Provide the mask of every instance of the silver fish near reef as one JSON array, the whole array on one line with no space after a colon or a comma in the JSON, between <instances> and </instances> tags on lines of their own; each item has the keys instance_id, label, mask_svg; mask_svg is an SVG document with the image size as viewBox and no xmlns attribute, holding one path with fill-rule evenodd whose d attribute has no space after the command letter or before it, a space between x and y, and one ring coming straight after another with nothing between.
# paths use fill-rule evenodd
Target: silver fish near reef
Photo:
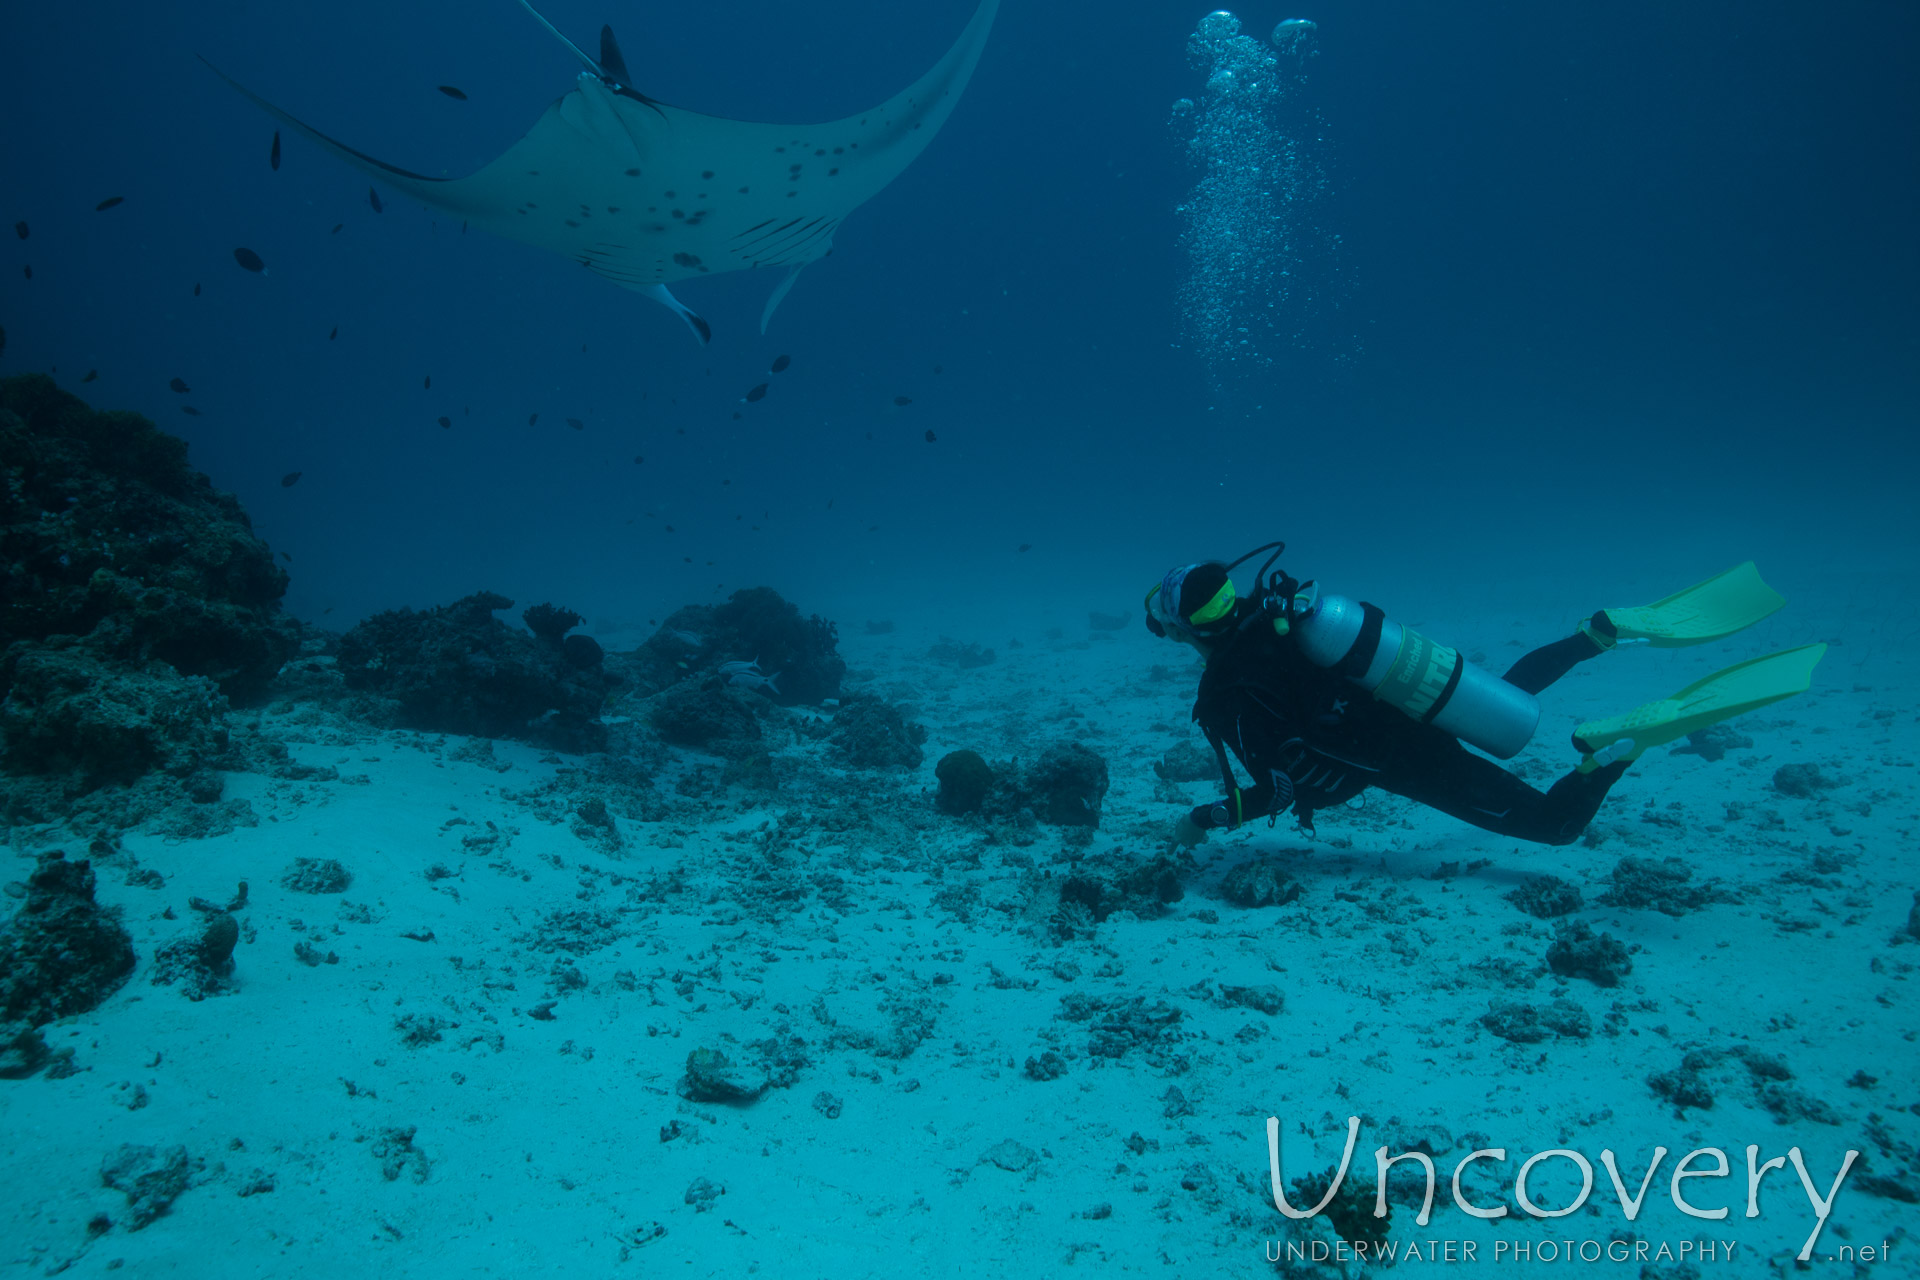
<instances>
[{"instance_id":1,"label":"silver fish near reef","mask_svg":"<svg viewBox=\"0 0 1920 1280\"><path fill-rule=\"evenodd\" d=\"M729 686L771 691L775 695L780 693L776 682L781 673L777 672L770 676L763 672L756 659L751 662L733 661L721 664L717 670L724 683Z\"/></svg>"}]
</instances>

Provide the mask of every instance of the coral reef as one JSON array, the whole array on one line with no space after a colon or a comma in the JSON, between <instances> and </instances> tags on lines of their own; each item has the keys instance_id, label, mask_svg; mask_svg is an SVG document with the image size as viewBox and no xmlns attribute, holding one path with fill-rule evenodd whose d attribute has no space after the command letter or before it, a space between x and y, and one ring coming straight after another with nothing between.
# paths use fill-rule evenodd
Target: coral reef
<instances>
[{"instance_id":1,"label":"coral reef","mask_svg":"<svg viewBox=\"0 0 1920 1280\"><path fill-rule=\"evenodd\" d=\"M939 786L935 799L936 806L941 812L956 816L976 811L980 808L993 782L993 771L976 751L962 749L944 755L936 766L935 773Z\"/></svg>"},{"instance_id":2,"label":"coral reef","mask_svg":"<svg viewBox=\"0 0 1920 1280\"><path fill-rule=\"evenodd\" d=\"M1751 749L1754 744L1753 739L1740 731L1732 723L1723 723L1687 734L1686 744L1672 748L1671 755L1694 754L1709 762L1719 762L1729 751Z\"/></svg>"},{"instance_id":3,"label":"coral reef","mask_svg":"<svg viewBox=\"0 0 1920 1280\"><path fill-rule=\"evenodd\" d=\"M94 1008L123 985L135 965L132 941L113 909L100 907L95 900L96 877L88 860L68 861L56 850L41 857L27 884L26 903L0 934L0 1021L25 1021L34 1027Z\"/></svg>"},{"instance_id":4,"label":"coral reef","mask_svg":"<svg viewBox=\"0 0 1920 1280\"><path fill-rule=\"evenodd\" d=\"M8 775L0 790L0 812L15 822L69 821L76 828L132 826L181 803L211 804L219 795L183 794L178 784L228 750L227 701L255 701L300 645L302 628L279 611L288 580L236 501L187 465L187 445L134 413L96 413L42 376L0 381L0 465L8 480L0 499L0 561L6 565L0 592L0 765ZM234 815L185 818L182 831L233 825Z\"/></svg>"},{"instance_id":5,"label":"coral reef","mask_svg":"<svg viewBox=\"0 0 1920 1280\"><path fill-rule=\"evenodd\" d=\"M380 613L358 624L341 639L337 661L348 688L372 692L392 701L396 721L403 727L486 737L519 739L579 754L605 749L606 732L598 717L611 683L600 664L584 665L569 657L563 635L579 616L547 604L527 610L527 617L542 629L534 634L516 630L492 615L514 603L495 593L481 592L426 611L403 609Z\"/></svg>"},{"instance_id":6,"label":"coral reef","mask_svg":"<svg viewBox=\"0 0 1920 1280\"><path fill-rule=\"evenodd\" d=\"M899 707L876 697L844 702L835 718L829 739L848 763L859 768L917 768L923 760L922 744L926 741L927 731L923 726L908 721Z\"/></svg>"},{"instance_id":7,"label":"coral reef","mask_svg":"<svg viewBox=\"0 0 1920 1280\"><path fill-rule=\"evenodd\" d=\"M1300 897L1303 889L1287 872L1282 865L1270 859L1256 858L1239 863L1227 872L1220 884L1220 895L1242 907L1250 908L1291 903Z\"/></svg>"},{"instance_id":8,"label":"coral reef","mask_svg":"<svg viewBox=\"0 0 1920 1280\"><path fill-rule=\"evenodd\" d=\"M1163 780L1179 783L1217 780L1220 776L1219 765L1212 754L1189 742L1169 749L1153 765L1153 772Z\"/></svg>"},{"instance_id":9,"label":"coral reef","mask_svg":"<svg viewBox=\"0 0 1920 1280\"><path fill-rule=\"evenodd\" d=\"M1838 781L1823 774L1818 764L1809 763L1791 763L1776 770L1772 779L1772 787L1778 793L1789 797L1808 799L1816 798L1819 794L1840 785Z\"/></svg>"},{"instance_id":10,"label":"coral reef","mask_svg":"<svg viewBox=\"0 0 1920 1280\"><path fill-rule=\"evenodd\" d=\"M205 676L235 700L256 698L298 646L297 629L278 611L288 580L232 495L218 491L187 463L187 445L135 413L96 412L39 374L0 380L0 464L9 479L0 499L0 561L6 565L5 590L0 592L0 644L38 643L54 636L79 637L98 656L139 669L156 659L187 676Z\"/></svg>"},{"instance_id":11,"label":"coral reef","mask_svg":"<svg viewBox=\"0 0 1920 1280\"><path fill-rule=\"evenodd\" d=\"M1323 1213L1328 1223L1343 1240L1370 1247L1383 1242L1390 1230L1392 1213L1390 1204L1384 1216L1375 1217L1375 1197L1365 1180L1350 1175L1342 1181ZM1293 1180L1291 1202L1295 1207L1310 1208L1318 1204L1332 1186L1337 1170L1331 1166L1319 1173L1305 1175Z\"/></svg>"},{"instance_id":12,"label":"coral reef","mask_svg":"<svg viewBox=\"0 0 1920 1280\"><path fill-rule=\"evenodd\" d=\"M1128 855L1117 849L1079 860L1060 886L1060 902L1082 904L1097 924L1117 911L1128 911L1145 920L1163 915L1167 905L1179 901L1184 895L1181 880L1192 868L1191 860L1168 853L1145 856Z\"/></svg>"},{"instance_id":13,"label":"coral reef","mask_svg":"<svg viewBox=\"0 0 1920 1280\"><path fill-rule=\"evenodd\" d=\"M1609 889L1598 899L1605 905L1638 908L1650 908L1670 916L1678 917L1707 904L1734 900L1732 895L1721 888L1712 880L1697 884L1691 883L1692 871L1682 859L1670 856L1658 862L1629 856L1621 859L1611 874Z\"/></svg>"},{"instance_id":14,"label":"coral reef","mask_svg":"<svg viewBox=\"0 0 1920 1280\"><path fill-rule=\"evenodd\" d=\"M146 1145L124 1144L102 1160L101 1179L104 1186L123 1192L127 1198L130 1218L128 1229L138 1231L164 1214L189 1184L191 1176L205 1163L189 1157L186 1147L177 1145L164 1151Z\"/></svg>"},{"instance_id":15,"label":"coral reef","mask_svg":"<svg viewBox=\"0 0 1920 1280\"><path fill-rule=\"evenodd\" d=\"M647 711L647 720L666 742L707 750L729 758L760 750L761 728L748 697L727 688L681 683L654 697Z\"/></svg>"},{"instance_id":16,"label":"coral reef","mask_svg":"<svg viewBox=\"0 0 1920 1280\"><path fill-rule=\"evenodd\" d=\"M1006 819L1017 818L1024 809L1040 821L1059 826L1098 828L1101 804L1110 783L1105 759L1077 742L1063 741L1048 745L1030 765L1007 764L994 770L995 782L983 806L990 816Z\"/></svg>"},{"instance_id":17,"label":"coral reef","mask_svg":"<svg viewBox=\"0 0 1920 1280\"><path fill-rule=\"evenodd\" d=\"M1602 987L1614 987L1633 970L1627 947L1609 934L1595 935L1591 927L1583 922L1571 922L1560 927L1546 954L1547 963L1552 972L1569 977L1583 977Z\"/></svg>"},{"instance_id":18,"label":"coral reef","mask_svg":"<svg viewBox=\"0 0 1920 1280\"><path fill-rule=\"evenodd\" d=\"M928 650L927 656L931 661L963 670L976 669L992 664L997 656L991 648L983 648L975 642L961 643L943 635L938 642Z\"/></svg>"},{"instance_id":19,"label":"coral reef","mask_svg":"<svg viewBox=\"0 0 1920 1280\"><path fill-rule=\"evenodd\" d=\"M183 777L227 751L226 701L210 678L182 676L158 660L139 667L113 662L86 644L68 637L54 637L38 645L15 644L0 661L0 676L7 684L7 696L0 704L0 742L7 771L19 775L69 775L82 790L110 783L130 783L155 770Z\"/></svg>"},{"instance_id":20,"label":"coral reef","mask_svg":"<svg viewBox=\"0 0 1920 1280\"><path fill-rule=\"evenodd\" d=\"M281 877L282 886L292 892L307 894L332 894L344 892L352 883L351 873L336 860L307 858L297 858Z\"/></svg>"},{"instance_id":21,"label":"coral reef","mask_svg":"<svg viewBox=\"0 0 1920 1280\"><path fill-rule=\"evenodd\" d=\"M187 999L198 1001L209 995L225 993L232 989L230 979L234 969L232 955L241 935L236 917L225 911L212 911L197 926L159 949L155 954L151 982L155 985L179 985Z\"/></svg>"},{"instance_id":22,"label":"coral reef","mask_svg":"<svg viewBox=\"0 0 1920 1280\"><path fill-rule=\"evenodd\" d=\"M839 694L847 663L837 654L837 631L834 624L816 615L803 618L798 608L769 587L738 590L720 606L692 605L676 610L636 652L621 657L620 668L643 696L657 693L680 681L708 679L726 661L754 662L778 683L762 691L780 706L816 705Z\"/></svg>"},{"instance_id":23,"label":"coral reef","mask_svg":"<svg viewBox=\"0 0 1920 1280\"><path fill-rule=\"evenodd\" d=\"M1503 896L1526 914L1545 920L1570 914L1583 906L1582 895L1577 887L1555 876L1542 874L1527 877L1520 886Z\"/></svg>"}]
</instances>

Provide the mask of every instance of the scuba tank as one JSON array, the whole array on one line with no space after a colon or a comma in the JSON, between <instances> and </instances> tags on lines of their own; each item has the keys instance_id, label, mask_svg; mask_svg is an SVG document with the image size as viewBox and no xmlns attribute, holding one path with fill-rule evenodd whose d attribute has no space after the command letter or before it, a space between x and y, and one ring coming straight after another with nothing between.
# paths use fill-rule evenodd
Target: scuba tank
<instances>
[{"instance_id":1,"label":"scuba tank","mask_svg":"<svg viewBox=\"0 0 1920 1280\"><path fill-rule=\"evenodd\" d=\"M1500 759L1509 759L1525 747L1537 727L1541 710L1534 696L1467 661L1457 652L1391 620L1375 606L1321 591L1316 582L1299 583L1280 570L1267 574L1286 546L1278 542L1249 553L1234 564L1276 546L1256 580L1263 614L1270 616L1276 632L1293 636L1301 653L1316 665L1336 671L1374 696L1418 721L1429 724Z\"/></svg>"},{"instance_id":2,"label":"scuba tank","mask_svg":"<svg viewBox=\"0 0 1920 1280\"><path fill-rule=\"evenodd\" d=\"M1310 582L1288 602L1285 618L1302 654L1317 665L1337 671L1384 702L1502 760L1516 755L1530 740L1542 714L1536 697L1468 662L1457 652L1389 619L1379 608L1320 590Z\"/></svg>"}]
</instances>

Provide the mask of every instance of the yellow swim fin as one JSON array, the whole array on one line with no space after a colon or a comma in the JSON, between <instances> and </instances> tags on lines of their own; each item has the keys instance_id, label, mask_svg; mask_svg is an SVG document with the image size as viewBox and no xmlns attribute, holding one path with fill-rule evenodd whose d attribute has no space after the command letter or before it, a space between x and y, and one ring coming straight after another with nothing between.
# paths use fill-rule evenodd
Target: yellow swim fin
<instances>
[{"instance_id":1,"label":"yellow swim fin","mask_svg":"<svg viewBox=\"0 0 1920 1280\"><path fill-rule=\"evenodd\" d=\"M1617 641L1644 641L1656 647L1681 647L1719 639L1759 622L1786 604L1784 599L1762 580L1753 561L1749 561L1647 606L1603 610L1606 618L1614 627Z\"/></svg>"},{"instance_id":2,"label":"yellow swim fin","mask_svg":"<svg viewBox=\"0 0 1920 1280\"><path fill-rule=\"evenodd\" d=\"M1815 643L1743 662L1703 678L1666 699L1650 703L1619 716L1583 723L1573 733L1574 746L1587 754L1578 767L1584 772L1613 760L1631 760L1649 747L1662 745L1712 725L1808 690L1814 669L1825 654L1827 645Z\"/></svg>"}]
</instances>

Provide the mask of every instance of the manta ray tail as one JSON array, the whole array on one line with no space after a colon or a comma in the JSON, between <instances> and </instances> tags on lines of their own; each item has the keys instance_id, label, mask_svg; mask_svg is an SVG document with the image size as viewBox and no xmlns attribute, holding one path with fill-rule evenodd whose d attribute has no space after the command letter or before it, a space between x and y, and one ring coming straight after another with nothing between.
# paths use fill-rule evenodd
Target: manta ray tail
<instances>
[{"instance_id":1,"label":"manta ray tail","mask_svg":"<svg viewBox=\"0 0 1920 1280\"><path fill-rule=\"evenodd\" d=\"M760 331L764 335L775 310L791 289L806 264L802 263L791 268L787 274L773 291L764 307L760 322Z\"/></svg>"},{"instance_id":2,"label":"manta ray tail","mask_svg":"<svg viewBox=\"0 0 1920 1280\"><path fill-rule=\"evenodd\" d=\"M590 57L561 32L526 0L520 0L522 6L556 38L563 44L594 74L603 79L615 78L608 67ZM603 28L603 54L611 43L610 28ZM613 51L617 60L618 51L616 46Z\"/></svg>"},{"instance_id":3,"label":"manta ray tail","mask_svg":"<svg viewBox=\"0 0 1920 1280\"><path fill-rule=\"evenodd\" d=\"M663 285L656 285L641 291L647 296L652 298L679 316L689 327L703 345L710 343L712 334L710 325L699 315L680 301Z\"/></svg>"},{"instance_id":4,"label":"manta ray tail","mask_svg":"<svg viewBox=\"0 0 1920 1280\"><path fill-rule=\"evenodd\" d=\"M202 56L200 60L231 86L278 120L355 166L428 203L459 213L470 211L449 204L440 188L448 180L420 174L387 163L349 146L321 132L245 87Z\"/></svg>"}]
</instances>

